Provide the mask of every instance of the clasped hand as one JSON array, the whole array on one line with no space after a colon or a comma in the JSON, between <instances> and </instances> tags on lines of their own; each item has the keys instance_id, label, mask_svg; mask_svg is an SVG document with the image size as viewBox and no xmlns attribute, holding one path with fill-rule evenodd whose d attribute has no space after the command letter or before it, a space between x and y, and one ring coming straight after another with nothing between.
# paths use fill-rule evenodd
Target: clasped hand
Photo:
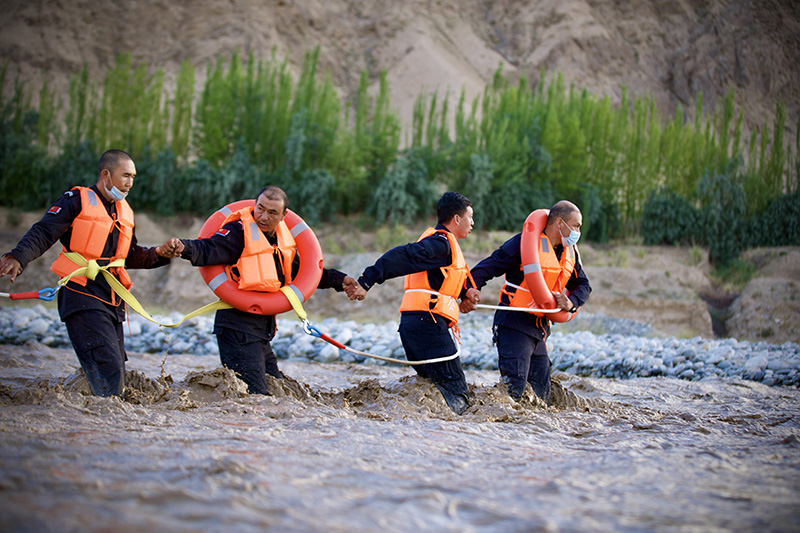
<instances>
[{"instance_id":1,"label":"clasped hand","mask_svg":"<svg viewBox=\"0 0 800 533\"><path fill-rule=\"evenodd\" d=\"M459 305L459 309L461 313L467 313L475 309L476 309L476 305L480 302L481 298L480 291L474 288L469 288L466 292L465 298L462 299Z\"/></svg>"},{"instance_id":2,"label":"clasped hand","mask_svg":"<svg viewBox=\"0 0 800 533\"><path fill-rule=\"evenodd\" d=\"M364 300L368 292L359 284L357 280L350 276L345 276L343 283L343 287L345 292L350 300Z\"/></svg>"},{"instance_id":3,"label":"clasped hand","mask_svg":"<svg viewBox=\"0 0 800 533\"><path fill-rule=\"evenodd\" d=\"M169 238L163 245L156 247L156 252L159 256L169 258L179 257L184 249L184 246L180 239L176 238Z\"/></svg>"}]
</instances>

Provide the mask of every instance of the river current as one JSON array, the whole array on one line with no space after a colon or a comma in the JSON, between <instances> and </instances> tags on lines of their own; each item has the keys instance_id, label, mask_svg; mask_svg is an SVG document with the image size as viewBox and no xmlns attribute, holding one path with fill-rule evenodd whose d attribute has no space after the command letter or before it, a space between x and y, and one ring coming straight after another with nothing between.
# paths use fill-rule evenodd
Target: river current
<instances>
[{"instance_id":1,"label":"river current","mask_svg":"<svg viewBox=\"0 0 800 533\"><path fill-rule=\"evenodd\" d=\"M241 383L212 356L129 354L129 392L125 400L92 397L80 373L74 353L31 342L23 346L0 346L0 531L525 531L799 531L800 522L800 391L736 379L689 381L663 377L620 380L554 374L554 406L547 407L530 397L515 405L503 392L497 371L467 371L474 404L463 417L452 414L434 387L407 367L280 361L286 379L272 382L275 396L247 396Z\"/></svg>"}]
</instances>

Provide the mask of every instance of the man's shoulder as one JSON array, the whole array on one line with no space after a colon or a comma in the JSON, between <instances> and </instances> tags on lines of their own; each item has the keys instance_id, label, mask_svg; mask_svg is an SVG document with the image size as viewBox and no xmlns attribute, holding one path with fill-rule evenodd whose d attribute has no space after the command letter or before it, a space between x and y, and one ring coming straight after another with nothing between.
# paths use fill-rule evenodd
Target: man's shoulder
<instances>
[{"instance_id":1,"label":"man's shoulder","mask_svg":"<svg viewBox=\"0 0 800 533\"><path fill-rule=\"evenodd\" d=\"M81 202L79 190L70 189L57 198L47 210L44 214L58 218L67 214L67 211L71 211L80 206Z\"/></svg>"}]
</instances>

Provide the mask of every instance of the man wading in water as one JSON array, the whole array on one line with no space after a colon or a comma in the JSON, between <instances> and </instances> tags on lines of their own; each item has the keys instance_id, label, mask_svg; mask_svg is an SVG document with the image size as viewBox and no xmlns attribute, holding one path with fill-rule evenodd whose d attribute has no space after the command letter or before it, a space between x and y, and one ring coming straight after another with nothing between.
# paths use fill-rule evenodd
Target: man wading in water
<instances>
[{"instance_id":1,"label":"man wading in water","mask_svg":"<svg viewBox=\"0 0 800 533\"><path fill-rule=\"evenodd\" d=\"M50 269L63 278L81 267L64 253L77 253L86 260L95 260L100 267L106 266L113 260L124 260L124 266L114 266L108 271L127 288L133 285L125 268L154 268L169 264L170 253L167 247L145 248L138 246L134 228L133 212L125 198L133 186L136 170L130 155L120 150L109 150L99 159L97 183L89 187L75 187L58 198L40 220L27 232L14 249L0 258L0 277L9 274L12 282L30 262L39 257L58 240L64 249ZM122 396L125 384L125 366L126 356L122 323L125 319L126 309L103 275L98 273L94 280L75 275L58 293L58 309L61 320L65 323L70 339L93 394L99 396Z\"/></svg>"},{"instance_id":2,"label":"man wading in water","mask_svg":"<svg viewBox=\"0 0 800 533\"><path fill-rule=\"evenodd\" d=\"M231 214L215 234L208 238L195 240L172 238L164 244L171 247L173 255L189 260L195 266L230 265L229 276L234 276L241 287L244 280L261 288L247 289L271 292L286 284L286 273L290 271L290 279L296 279L301 259L284 221L289 200L285 192L277 186L266 186L259 192L254 207L245 208ZM232 308L217 310L215 318L214 329L223 366L234 370L247 385L250 394L269 394L266 373L278 379L283 377L278 368L277 359L270 343L276 332L276 316L250 313ZM317 288L332 288L339 292L344 290L351 299L357 299L357 293L364 293L353 278L335 269L324 269ZM256 247L262 240L262 236L266 238L268 245ZM255 268L254 256L262 268ZM250 229L254 225L258 227L254 234Z\"/></svg>"},{"instance_id":3,"label":"man wading in water","mask_svg":"<svg viewBox=\"0 0 800 533\"><path fill-rule=\"evenodd\" d=\"M550 331L550 322L546 315L540 316L527 312L496 310L494 318L493 332L499 359L498 366L510 396L517 401L521 400L528 382L537 396L549 404L551 366L545 341ZM532 246L538 246L540 270L546 286L552 293L558 309L574 314L589 298L591 287L582 267L577 247L583 217L577 206L568 201L560 201L550 209L545 227L540 236ZM472 270L475 287L468 290L470 297L461 301L461 311L465 313L474 309L473 302L481 300L477 292L491 279L504 275L507 283L501 291L500 306L526 308L534 303L525 278L521 249L523 238L530 234L522 232L507 241L489 257L478 263Z\"/></svg>"},{"instance_id":4,"label":"man wading in water","mask_svg":"<svg viewBox=\"0 0 800 533\"><path fill-rule=\"evenodd\" d=\"M470 274L457 240L468 237L473 225L473 210L471 201L459 192L446 192L437 203L438 225L424 232L417 242L396 247L386 252L371 266L367 267L357 281L367 291L374 285L399 276L405 276L405 293L400 307L401 317L399 332L408 360L422 361L454 354L458 351L448 329L457 326L459 312L457 299L465 295L465 280ZM430 378L441 392L449 407L457 414L461 414L469 408L467 382L458 357L448 361L413 366L421 377Z\"/></svg>"}]
</instances>

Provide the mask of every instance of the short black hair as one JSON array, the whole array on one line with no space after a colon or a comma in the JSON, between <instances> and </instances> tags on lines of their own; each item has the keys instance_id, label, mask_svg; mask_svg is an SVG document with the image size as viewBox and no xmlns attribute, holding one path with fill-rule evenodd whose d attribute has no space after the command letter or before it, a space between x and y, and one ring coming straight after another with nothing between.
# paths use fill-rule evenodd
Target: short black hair
<instances>
[{"instance_id":1,"label":"short black hair","mask_svg":"<svg viewBox=\"0 0 800 533\"><path fill-rule=\"evenodd\" d=\"M256 196L256 200L263 194L267 199L272 200L279 200L283 201L284 207L284 211L288 208L289 202L288 196L286 192L281 188L277 186L272 185L268 185L261 189L261 190Z\"/></svg>"},{"instance_id":2,"label":"short black hair","mask_svg":"<svg viewBox=\"0 0 800 533\"><path fill-rule=\"evenodd\" d=\"M460 193L456 192L445 192L439 200L437 204L438 224L444 224L450 221L456 214L463 215L467 208L473 205L471 201L467 197Z\"/></svg>"},{"instance_id":3,"label":"short black hair","mask_svg":"<svg viewBox=\"0 0 800 533\"><path fill-rule=\"evenodd\" d=\"M128 160L133 161L132 157L125 151L116 149L111 149L102 154L98 164L98 176L105 168L112 172L118 168L123 160Z\"/></svg>"},{"instance_id":4,"label":"short black hair","mask_svg":"<svg viewBox=\"0 0 800 533\"><path fill-rule=\"evenodd\" d=\"M566 200L561 200L552 206L549 213L547 224L555 223L558 218L565 219L570 215L574 213L579 212L579 208L571 202Z\"/></svg>"}]
</instances>

